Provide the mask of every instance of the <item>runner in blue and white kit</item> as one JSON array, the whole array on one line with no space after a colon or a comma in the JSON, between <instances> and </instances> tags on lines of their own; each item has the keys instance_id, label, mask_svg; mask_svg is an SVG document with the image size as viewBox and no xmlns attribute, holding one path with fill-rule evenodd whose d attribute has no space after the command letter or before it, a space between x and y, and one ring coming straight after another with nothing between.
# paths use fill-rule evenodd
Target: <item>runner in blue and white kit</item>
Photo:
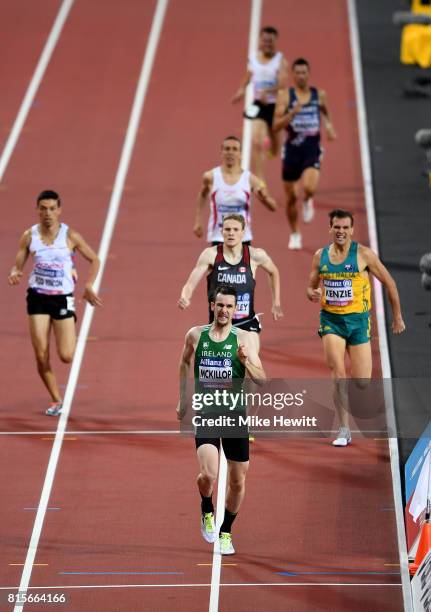
<instances>
[{"instance_id":1,"label":"runner in blue and white kit","mask_svg":"<svg viewBox=\"0 0 431 612\"><path fill-rule=\"evenodd\" d=\"M243 99L248 83L252 83L254 100L252 105L247 108L244 113L247 118L252 119L252 139L251 166L252 170L260 179L264 179L265 142L270 139L270 155L277 156L280 148L280 137L274 133L272 126L277 93L286 86L288 65L282 53L277 50L278 31L270 25L261 29L260 34L258 52L249 57L246 73L241 82L240 86L231 101L235 103Z\"/></svg>"},{"instance_id":2,"label":"runner in blue and white kit","mask_svg":"<svg viewBox=\"0 0 431 612\"><path fill-rule=\"evenodd\" d=\"M207 241L214 245L223 243L222 226L224 216L234 213L243 215L246 224L243 242L250 244L252 239L251 218L252 194L255 194L259 201L272 211L276 210L276 202L269 194L263 182L247 170L243 170L241 166L241 142L236 136L228 136L223 140L221 150L221 165L204 173L201 188L198 195L195 223L193 229L196 236L202 237L203 233L202 212L209 205L210 214L208 224Z\"/></svg>"},{"instance_id":3,"label":"runner in blue and white kit","mask_svg":"<svg viewBox=\"0 0 431 612\"><path fill-rule=\"evenodd\" d=\"M302 249L302 237L299 231L297 209L296 205L298 197L299 181L302 181L303 199L303 222L310 223L314 215L313 196L317 188L320 174L320 161L322 152L320 146L320 122L323 115L328 140L333 140L337 137L330 118L325 91L309 86L309 65L306 59L300 58L293 63L292 70L294 86L285 92L280 92L278 97L274 120L273 129L278 132L284 128L287 132L283 153L283 170L282 175L286 197L286 211L291 230L289 249Z\"/></svg>"},{"instance_id":4,"label":"runner in blue and white kit","mask_svg":"<svg viewBox=\"0 0 431 612\"><path fill-rule=\"evenodd\" d=\"M60 221L61 207L61 200L56 192L48 190L42 192L37 199L37 210L40 222L24 232L19 243L19 249L8 279L10 285L18 285L23 275L23 269L29 256L33 256L33 268L29 278L29 285L27 295L27 309L31 339L35 353L38 371L52 399L52 403L45 413L51 416L57 416L61 411L61 397L56 379L50 363L49 350L51 330L53 328L59 357L65 364L72 361L76 343L74 298L73 294L76 277L73 259L74 252L78 251L91 263L83 297L93 306L101 305L101 301L94 291L92 286L99 268L99 258L79 234Z\"/></svg>"}]
</instances>

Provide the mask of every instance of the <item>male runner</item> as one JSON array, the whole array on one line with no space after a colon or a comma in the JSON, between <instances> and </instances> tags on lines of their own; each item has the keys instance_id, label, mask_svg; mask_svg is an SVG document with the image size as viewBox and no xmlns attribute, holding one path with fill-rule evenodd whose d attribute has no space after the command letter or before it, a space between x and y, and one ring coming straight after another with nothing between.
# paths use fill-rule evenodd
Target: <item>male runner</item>
<instances>
[{"instance_id":1,"label":"male runner","mask_svg":"<svg viewBox=\"0 0 431 612\"><path fill-rule=\"evenodd\" d=\"M398 334L406 330L402 317L399 297L395 281L375 253L369 248L352 241L353 227L353 215L346 210L336 209L329 213L331 244L316 251L312 261L312 267L307 290L308 300L321 303L319 335L322 339L325 359L334 381L334 401L340 420L340 428L333 446L347 446L351 441L348 417L347 395L344 382L346 378L345 353L349 354L351 369L351 379L370 379L372 371L372 357L370 341L371 318L370 314L371 302L370 272L386 287L393 315L392 332ZM319 286L322 281L324 292Z\"/></svg>"},{"instance_id":2,"label":"male runner","mask_svg":"<svg viewBox=\"0 0 431 612\"><path fill-rule=\"evenodd\" d=\"M224 217L222 226L223 244L206 248L200 255L196 264L182 290L178 305L182 310L189 306L193 292L203 276L207 273L207 289L210 308L210 322L212 322L214 310L211 306L214 298L214 291L218 285L226 284L234 286L237 291L237 302L233 320L235 326L253 333L255 342L259 344L258 335L261 330L260 321L254 311L255 274L257 267L261 266L268 273L272 296L272 312L274 320L280 319L283 315L280 303L280 279L278 269L264 250L242 244L245 228L244 216L234 213Z\"/></svg>"},{"instance_id":3,"label":"male runner","mask_svg":"<svg viewBox=\"0 0 431 612\"><path fill-rule=\"evenodd\" d=\"M287 130L287 136L283 151L283 166L282 175L286 197L286 212L291 231L288 249L302 249L302 237L299 231L297 205L299 185L301 180L303 192L303 221L307 223L311 222L314 216L313 196L319 183L321 154L320 141L320 118L323 114L328 141L334 140L336 136L329 114L327 99L325 92L309 85L309 63L304 58L299 58L293 64L292 71L294 86L285 91L279 92L273 126L273 131Z\"/></svg>"},{"instance_id":4,"label":"male runner","mask_svg":"<svg viewBox=\"0 0 431 612\"><path fill-rule=\"evenodd\" d=\"M260 33L258 53L250 55L246 72L236 93L232 99L233 104L239 101L244 97L248 82L252 81L254 99L253 104L245 110L245 116L252 120L252 136L251 167L253 171L260 179L264 179L265 143L269 138L271 145L270 152L272 156L277 156L280 148L280 138L273 130L273 119L277 93L286 86L288 65L282 53L277 50L278 32L273 26L262 27Z\"/></svg>"},{"instance_id":5,"label":"male runner","mask_svg":"<svg viewBox=\"0 0 431 612\"><path fill-rule=\"evenodd\" d=\"M18 285L23 275L23 269L29 256L33 257L34 264L29 279L29 286L27 294L27 309L31 339L36 358L38 372L52 399L52 403L46 411L46 415L55 416L61 414L62 400L56 379L50 363L50 335L53 328L59 358L65 363L70 363L73 358L76 342L74 296L74 266L72 258L75 251L79 251L90 264L88 277L83 296L92 306L101 306L101 301L92 287L99 268L99 259L80 234L60 222L61 210L61 199L55 191L45 190L37 197L37 210L39 217L39 223L26 230L21 237L15 263L10 272L8 279L10 285Z\"/></svg>"},{"instance_id":6,"label":"male runner","mask_svg":"<svg viewBox=\"0 0 431 612\"><path fill-rule=\"evenodd\" d=\"M264 384L266 377L255 344L250 337L250 333L234 327L232 321L236 306L236 291L232 286L217 287L211 306L214 316L213 324L194 327L187 332L180 363L180 399L177 409L177 415L180 420L184 417L186 410L186 385L193 355L194 355L194 377L198 384L206 385L215 368L219 374L217 378L227 381L226 389L248 376L257 384ZM219 531L220 552L224 555L235 554L232 542L231 529L245 494L245 479L249 464L249 440L247 436L237 437L223 437L222 442L227 461L227 487L224 519ZM220 447L220 437L201 437L197 435L195 439L199 469L197 483L201 498L201 533L207 542L214 542L217 536L215 526L212 496L218 473L218 454Z\"/></svg>"},{"instance_id":7,"label":"male runner","mask_svg":"<svg viewBox=\"0 0 431 612\"><path fill-rule=\"evenodd\" d=\"M237 213L242 214L246 222L246 230L243 240L248 243L252 240L251 221L251 193L255 193L260 202L272 211L276 210L276 202L269 194L264 182L259 179L248 171L241 168L241 142L236 136L228 136L223 140L221 150L221 165L204 173L201 190L198 195L195 223L193 230L196 236L200 238L203 234L202 217L203 209L210 203L210 213L207 234L207 241L213 244L224 242L221 231L223 218L230 213Z\"/></svg>"}]
</instances>

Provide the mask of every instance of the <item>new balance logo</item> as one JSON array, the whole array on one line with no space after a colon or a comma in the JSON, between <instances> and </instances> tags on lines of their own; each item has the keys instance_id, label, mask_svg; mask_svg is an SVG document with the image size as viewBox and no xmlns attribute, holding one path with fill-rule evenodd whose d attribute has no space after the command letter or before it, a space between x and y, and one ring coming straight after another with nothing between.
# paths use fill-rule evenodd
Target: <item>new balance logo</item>
<instances>
[{"instance_id":1,"label":"new balance logo","mask_svg":"<svg viewBox=\"0 0 431 612\"><path fill-rule=\"evenodd\" d=\"M232 348L232 345L231 344L228 344L224 345L223 349L227 349L228 350Z\"/></svg>"}]
</instances>

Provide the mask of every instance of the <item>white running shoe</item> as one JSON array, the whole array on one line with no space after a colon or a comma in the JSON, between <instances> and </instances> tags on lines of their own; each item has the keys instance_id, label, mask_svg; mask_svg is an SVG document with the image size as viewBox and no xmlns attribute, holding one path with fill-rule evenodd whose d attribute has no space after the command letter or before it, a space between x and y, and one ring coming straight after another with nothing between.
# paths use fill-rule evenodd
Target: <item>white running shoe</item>
<instances>
[{"instance_id":1,"label":"white running shoe","mask_svg":"<svg viewBox=\"0 0 431 612\"><path fill-rule=\"evenodd\" d=\"M220 547L220 554L223 555L231 555L235 554L235 550L232 543L232 538L231 533L221 532L220 533L219 539Z\"/></svg>"},{"instance_id":2,"label":"white running shoe","mask_svg":"<svg viewBox=\"0 0 431 612\"><path fill-rule=\"evenodd\" d=\"M55 402L51 403L45 413L49 416L59 416L62 410L62 403L60 400L59 402Z\"/></svg>"},{"instance_id":3,"label":"white running shoe","mask_svg":"<svg viewBox=\"0 0 431 612\"><path fill-rule=\"evenodd\" d=\"M313 220L314 216L314 205L313 200L314 199L310 198L304 201L303 200L302 214L304 223L309 223Z\"/></svg>"},{"instance_id":4,"label":"white running shoe","mask_svg":"<svg viewBox=\"0 0 431 612\"><path fill-rule=\"evenodd\" d=\"M288 246L289 250L298 250L302 249L302 237L300 233L299 232L295 232L290 235Z\"/></svg>"},{"instance_id":5,"label":"white running shoe","mask_svg":"<svg viewBox=\"0 0 431 612\"><path fill-rule=\"evenodd\" d=\"M340 447L344 447L351 443L352 437L351 439L351 434L349 428L345 427L340 427L339 431L338 432L337 437L332 443L333 446Z\"/></svg>"},{"instance_id":6,"label":"white running shoe","mask_svg":"<svg viewBox=\"0 0 431 612\"><path fill-rule=\"evenodd\" d=\"M214 517L214 513L203 513L201 516L201 532L204 539L209 543L213 543L216 539L216 530Z\"/></svg>"}]
</instances>

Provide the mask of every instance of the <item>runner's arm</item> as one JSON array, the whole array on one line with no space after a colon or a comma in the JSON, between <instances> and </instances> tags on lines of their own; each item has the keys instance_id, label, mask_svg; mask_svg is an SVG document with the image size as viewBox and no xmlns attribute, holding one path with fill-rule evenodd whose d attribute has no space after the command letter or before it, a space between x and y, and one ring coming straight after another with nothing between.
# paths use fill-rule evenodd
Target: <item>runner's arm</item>
<instances>
[{"instance_id":1,"label":"runner's arm","mask_svg":"<svg viewBox=\"0 0 431 612\"><path fill-rule=\"evenodd\" d=\"M95 251L91 248L80 234L72 229L69 229L68 236L73 249L78 251L90 264L87 279L84 290L83 298L93 306L102 306L102 301L93 289L93 285L98 273L100 266L100 261L98 256Z\"/></svg>"},{"instance_id":2,"label":"runner's arm","mask_svg":"<svg viewBox=\"0 0 431 612\"><path fill-rule=\"evenodd\" d=\"M18 251L15 258L15 263L13 267L12 267L8 276L8 283L11 285L18 285L23 275L23 269L28 258L30 253L29 248L31 240L31 230L26 230L21 237L19 243Z\"/></svg>"},{"instance_id":3,"label":"runner's arm","mask_svg":"<svg viewBox=\"0 0 431 612\"><path fill-rule=\"evenodd\" d=\"M202 180L202 185L197 198L195 221L193 229L194 234L199 238L203 236L202 214L204 209L208 203L208 199L210 194L213 181L213 176L211 171L204 173Z\"/></svg>"},{"instance_id":4,"label":"runner's arm","mask_svg":"<svg viewBox=\"0 0 431 612\"><path fill-rule=\"evenodd\" d=\"M283 129L285 129L295 116L303 107L297 102L290 110L286 110L288 107L290 100L290 95L288 91L283 90L278 93L277 99L272 127L273 132L277 132Z\"/></svg>"},{"instance_id":5,"label":"runner's arm","mask_svg":"<svg viewBox=\"0 0 431 612\"><path fill-rule=\"evenodd\" d=\"M215 251L214 247L209 247L204 250L199 257L197 262L181 292L181 296L177 303L179 308L183 310L189 306L191 302L191 298L195 289L199 282L210 269L215 258Z\"/></svg>"},{"instance_id":6,"label":"runner's arm","mask_svg":"<svg viewBox=\"0 0 431 612\"><path fill-rule=\"evenodd\" d=\"M319 286L320 282L319 271L320 260L321 254L321 248L314 255L312 261L312 266L308 284L307 289L307 296L310 301L315 302L320 302L322 295L322 290Z\"/></svg>"},{"instance_id":7,"label":"runner's arm","mask_svg":"<svg viewBox=\"0 0 431 612\"><path fill-rule=\"evenodd\" d=\"M280 301L280 275L277 267L267 253L262 249L251 248L252 257L257 265L262 267L267 272L271 291L272 301L272 307L271 311L274 319L276 321L280 319L284 316Z\"/></svg>"},{"instance_id":8,"label":"runner's arm","mask_svg":"<svg viewBox=\"0 0 431 612\"><path fill-rule=\"evenodd\" d=\"M330 114L328 105L326 92L320 89L318 93L319 99L319 103L321 112L324 118L325 127L328 139L328 140L332 141L336 139L337 137L335 130L330 117Z\"/></svg>"},{"instance_id":9,"label":"runner's arm","mask_svg":"<svg viewBox=\"0 0 431 612\"><path fill-rule=\"evenodd\" d=\"M176 411L177 411L177 417L180 421L185 414L187 409L187 382L190 370L191 362L194 352L194 345L196 332L196 328L193 328L187 332L183 349L180 361L179 370L180 396Z\"/></svg>"},{"instance_id":10,"label":"runner's arm","mask_svg":"<svg viewBox=\"0 0 431 612\"><path fill-rule=\"evenodd\" d=\"M364 260L369 270L385 287L387 291L393 317L392 328L393 333L398 334L405 331L405 325L402 316L399 296L396 284L393 278L387 269L383 264L375 252L368 248L361 245L360 250L360 255Z\"/></svg>"},{"instance_id":11,"label":"runner's arm","mask_svg":"<svg viewBox=\"0 0 431 612\"><path fill-rule=\"evenodd\" d=\"M257 351L255 342L250 337L250 332L240 330L238 336L238 341L239 341L237 353L238 357L246 370L246 376L258 385L262 385L266 382L267 378Z\"/></svg>"},{"instance_id":12,"label":"runner's arm","mask_svg":"<svg viewBox=\"0 0 431 612\"><path fill-rule=\"evenodd\" d=\"M277 204L274 198L270 195L267 187L265 182L254 175L250 175L250 181L252 190L256 195L259 201L266 206L269 210L274 211L276 210Z\"/></svg>"},{"instance_id":13,"label":"runner's arm","mask_svg":"<svg viewBox=\"0 0 431 612\"><path fill-rule=\"evenodd\" d=\"M250 70L247 70L245 74L241 80L240 85L237 91L231 100L231 103L235 104L243 98L245 94L246 88L248 84L250 81L252 74Z\"/></svg>"}]
</instances>

